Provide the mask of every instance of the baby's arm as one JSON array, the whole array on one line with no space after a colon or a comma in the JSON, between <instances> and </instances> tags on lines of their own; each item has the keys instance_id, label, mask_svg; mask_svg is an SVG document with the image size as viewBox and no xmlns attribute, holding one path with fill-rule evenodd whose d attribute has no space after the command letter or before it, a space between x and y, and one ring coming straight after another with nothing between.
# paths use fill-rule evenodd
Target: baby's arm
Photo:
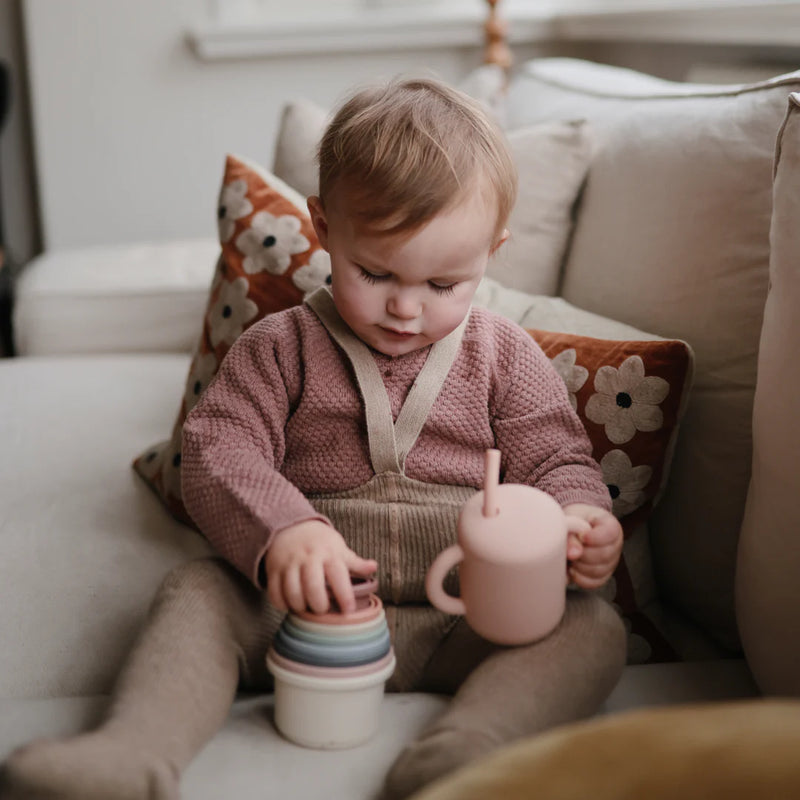
<instances>
[{"instance_id":1,"label":"baby's arm","mask_svg":"<svg viewBox=\"0 0 800 800\"><path fill-rule=\"evenodd\" d=\"M353 601L351 585L344 586L343 569L359 558L349 550L344 555L342 538L323 515L318 514L299 489L279 472L285 456L285 426L302 388L298 334L283 318L272 318L246 331L232 347L219 371L184 424L181 473L184 503L192 518L215 549L261 589L269 572L279 576L280 585L269 593L280 606L298 606L301 592L316 610L326 608L327 596L322 600L325 579L330 580L338 601L349 607ZM275 558L266 563L274 544L280 546ZM309 529L316 533L312 538L306 534Z\"/></svg>"},{"instance_id":2,"label":"baby's arm","mask_svg":"<svg viewBox=\"0 0 800 800\"><path fill-rule=\"evenodd\" d=\"M565 513L586 520L591 526L590 530L579 537L571 535L568 544L567 557L570 564L568 570L570 581L585 589L595 589L601 587L610 578L620 559L623 543L623 531L619 522L608 510L587 504L575 503L564 507Z\"/></svg>"}]
</instances>

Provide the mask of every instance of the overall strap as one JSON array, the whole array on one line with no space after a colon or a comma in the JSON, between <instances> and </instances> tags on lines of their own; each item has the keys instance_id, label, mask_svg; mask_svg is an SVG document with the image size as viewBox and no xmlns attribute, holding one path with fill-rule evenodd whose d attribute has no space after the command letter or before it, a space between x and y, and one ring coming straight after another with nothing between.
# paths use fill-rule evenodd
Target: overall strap
<instances>
[{"instance_id":1,"label":"overall strap","mask_svg":"<svg viewBox=\"0 0 800 800\"><path fill-rule=\"evenodd\" d=\"M394 472L404 474L405 459L415 443L458 352L469 315L448 336L433 344L424 365L414 382L395 423L392 417L391 404L381 375L374 358L368 347L355 336L339 315L328 287L321 287L305 300L315 312L332 337L347 355L353 367L358 385L364 401L370 456L375 473Z\"/></svg>"}]
</instances>

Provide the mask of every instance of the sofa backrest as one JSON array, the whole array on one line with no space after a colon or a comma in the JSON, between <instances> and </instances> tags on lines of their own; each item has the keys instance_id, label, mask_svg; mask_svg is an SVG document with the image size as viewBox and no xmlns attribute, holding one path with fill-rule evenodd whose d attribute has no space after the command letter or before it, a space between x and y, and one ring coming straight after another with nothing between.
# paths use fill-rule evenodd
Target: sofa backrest
<instances>
[{"instance_id":1,"label":"sofa backrest","mask_svg":"<svg viewBox=\"0 0 800 800\"><path fill-rule=\"evenodd\" d=\"M800 338L800 191L797 180L800 169L800 94L792 94L776 151L771 238L770 288L766 304L760 344L753 422L753 472L740 541L737 580L737 609L743 643L751 670L764 693L800 696L800 538L797 534L797 498L800 493L800 472L797 461L800 450L800 427L797 398L800 387L800 364L797 358L797 344Z\"/></svg>"},{"instance_id":2,"label":"sofa backrest","mask_svg":"<svg viewBox=\"0 0 800 800\"><path fill-rule=\"evenodd\" d=\"M553 119L587 119L594 135L593 155L561 278L560 295L575 305L665 336L685 339L694 349L696 360L694 388L677 445L668 490L650 520L655 568L662 596L728 648L739 648L734 606L734 580L737 544L751 471L751 419L762 314L767 293L774 148L789 94L800 89L800 71L749 86L705 86L673 83L618 68L570 59L541 59L526 63L512 80L505 114L509 129Z\"/></svg>"}]
</instances>

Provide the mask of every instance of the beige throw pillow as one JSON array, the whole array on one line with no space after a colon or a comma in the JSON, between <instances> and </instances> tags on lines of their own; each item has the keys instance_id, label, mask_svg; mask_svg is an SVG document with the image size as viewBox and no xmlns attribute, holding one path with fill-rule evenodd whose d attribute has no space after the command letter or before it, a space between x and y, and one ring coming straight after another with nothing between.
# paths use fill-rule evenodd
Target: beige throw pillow
<instances>
[{"instance_id":1,"label":"beige throw pillow","mask_svg":"<svg viewBox=\"0 0 800 800\"><path fill-rule=\"evenodd\" d=\"M675 454L670 487L651 519L654 561L663 595L728 649L740 646L734 611L734 579L737 543L750 474L752 409L760 328L767 290L774 144L784 114L787 94L800 88L800 72L751 86L713 87L669 83L627 70L568 59L529 61L512 84L506 107L509 126L519 127L559 118L587 117L592 127L594 154L579 208L571 248L564 269L561 295L572 304L653 332L687 341L696 353L696 371L692 397Z\"/></svg>"},{"instance_id":2,"label":"beige throw pillow","mask_svg":"<svg viewBox=\"0 0 800 800\"><path fill-rule=\"evenodd\" d=\"M563 260L573 226L572 211L584 182L591 158L591 141L588 127L583 121L569 121L545 123L509 132L508 137L519 178L518 197L507 224L512 235L490 262L488 273L506 286L533 294L557 295Z\"/></svg>"},{"instance_id":3,"label":"beige throw pillow","mask_svg":"<svg viewBox=\"0 0 800 800\"><path fill-rule=\"evenodd\" d=\"M319 141L328 122L328 112L306 99L298 99L284 105L276 141L272 173L305 197L318 193L318 172L316 160L316 152Z\"/></svg>"}]
</instances>

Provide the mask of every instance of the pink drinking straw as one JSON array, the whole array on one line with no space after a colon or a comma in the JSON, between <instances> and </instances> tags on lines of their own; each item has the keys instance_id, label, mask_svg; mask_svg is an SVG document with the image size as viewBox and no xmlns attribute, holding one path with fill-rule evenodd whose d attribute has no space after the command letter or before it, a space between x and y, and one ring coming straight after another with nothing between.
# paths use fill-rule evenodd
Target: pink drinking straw
<instances>
[{"instance_id":1,"label":"pink drinking straw","mask_svg":"<svg viewBox=\"0 0 800 800\"><path fill-rule=\"evenodd\" d=\"M485 457L484 490L484 495L482 513L484 517L491 517L499 514L499 508L497 498L497 490L499 483L500 460L501 456L500 451L496 449L487 449Z\"/></svg>"}]
</instances>

